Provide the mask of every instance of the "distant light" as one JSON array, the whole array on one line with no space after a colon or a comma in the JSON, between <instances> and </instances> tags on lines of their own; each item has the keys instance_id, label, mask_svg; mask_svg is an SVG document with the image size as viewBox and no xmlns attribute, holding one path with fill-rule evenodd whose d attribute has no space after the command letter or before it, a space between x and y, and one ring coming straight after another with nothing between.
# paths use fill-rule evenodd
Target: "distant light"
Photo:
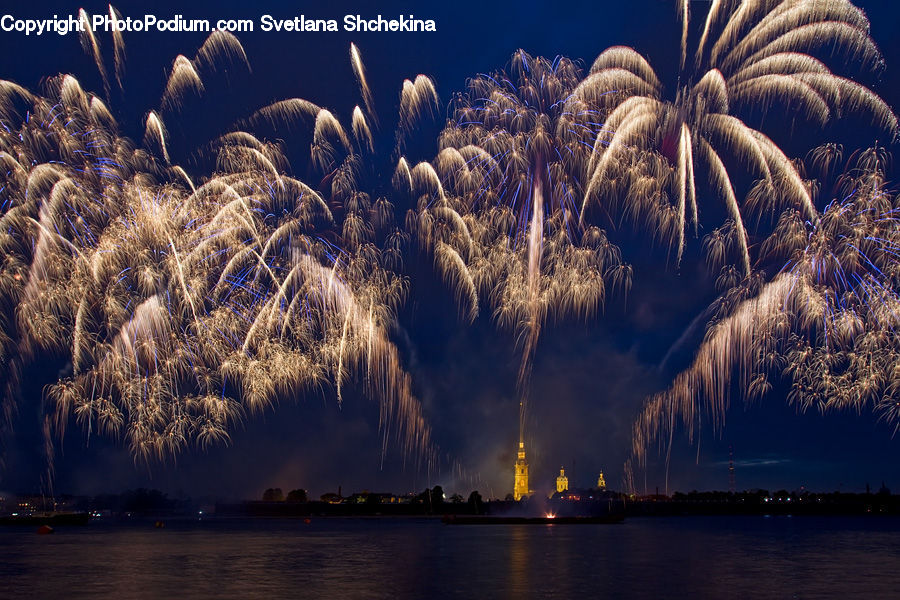
<instances>
[{"instance_id":1,"label":"distant light","mask_svg":"<svg viewBox=\"0 0 900 600\"><path fill-rule=\"evenodd\" d=\"M550 519L554 519L556 515L552 513L546 513L546 518Z\"/></svg>"}]
</instances>

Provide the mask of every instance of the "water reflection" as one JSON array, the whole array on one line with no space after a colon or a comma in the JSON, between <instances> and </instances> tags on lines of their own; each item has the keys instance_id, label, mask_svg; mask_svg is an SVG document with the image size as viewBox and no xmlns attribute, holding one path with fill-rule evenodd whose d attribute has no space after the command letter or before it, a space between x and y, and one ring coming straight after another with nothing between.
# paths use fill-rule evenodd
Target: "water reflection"
<instances>
[{"instance_id":1,"label":"water reflection","mask_svg":"<svg viewBox=\"0 0 900 600\"><path fill-rule=\"evenodd\" d=\"M154 598L262 597L415 598L430 596L444 598L574 598L589 594L602 597L685 597L702 598L745 597L751 592L762 597L892 597L900 587L900 519L724 518L634 519L617 526L446 526L435 520L375 519L320 519L306 525L300 521L220 521L184 523L171 522L162 531L147 524L60 529L52 536L39 536L29 529L0 528L0 596L6 598L95 597Z\"/></svg>"},{"instance_id":2,"label":"water reflection","mask_svg":"<svg viewBox=\"0 0 900 600\"><path fill-rule=\"evenodd\" d=\"M508 527L509 535L509 577L506 588L508 598L521 598L527 591L532 589L530 578L532 572L531 563L530 541L526 529L530 526L522 525L513 525Z\"/></svg>"}]
</instances>

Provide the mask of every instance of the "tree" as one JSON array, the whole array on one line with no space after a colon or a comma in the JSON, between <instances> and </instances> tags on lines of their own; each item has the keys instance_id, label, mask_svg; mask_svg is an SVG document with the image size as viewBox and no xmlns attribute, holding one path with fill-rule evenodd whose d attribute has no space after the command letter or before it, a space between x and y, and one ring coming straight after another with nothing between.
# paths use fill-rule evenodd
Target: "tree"
<instances>
[{"instance_id":1,"label":"tree","mask_svg":"<svg viewBox=\"0 0 900 600\"><path fill-rule=\"evenodd\" d=\"M279 502L284 500L283 492L282 492L281 488L268 488L263 495L262 500L268 502Z\"/></svg>"},{"instance_id":2,"label":"tree","mask_svg":"<svg viewBox=\"0 0 900 600\"><path fill-rule=\"evenodd\" d=\"M306 489L296 489L289 492L286 499L287 502L300 503L304 503L308 502L308 495Z\"/></svg>"},{"instance_id":3,"label":"tree","mask_svg":"<svg viewBox=\"0 0 900 600\"><path fill-rule=\"evenodd\" d=\"M468 499L468 502L472 509L475 514L481 514L483 507L483 500L479 492L476 490L472 491Z\"/></svg>"},{"instance_id":4,"label":"tree","mask_svg":"<svg viewBox=\"0 0 900 600\"><path fill-rule=\"evenodd\" d=\"M453 504L458 504L463 502L463 497L459 494L458 493L454 493L450 498L450 502L455 503Z\"/></svg>"},{"instance_id":5,"label":"tree","mask_svg":"<svg viewBox=\"0 0 900 600\"><path fill-rule=\"evenodd\" d=\"M441 486L438 485L431 489L427 488L420 494L416 497L415 501L424 505L428 512L433 512L436 508L440 508L443 503L444 492Z\"/></svg>"},{"instance_id":6,"label":"tree","mask_svg":"<svg viewBox=\"0 0 900 600\"><path fill-rule=\"evenodd\" d=\"M444 491L440 485L436 485L431 491L431 498L433 506L438 506L444 503Z\"/></svg>"}]
</instances>

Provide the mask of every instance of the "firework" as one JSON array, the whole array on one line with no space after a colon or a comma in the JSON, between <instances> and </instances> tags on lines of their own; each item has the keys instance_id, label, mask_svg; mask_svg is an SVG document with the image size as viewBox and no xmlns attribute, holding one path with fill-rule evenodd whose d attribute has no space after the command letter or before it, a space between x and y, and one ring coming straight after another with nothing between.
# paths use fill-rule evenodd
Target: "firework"
<instances>
[{"instance_id":1,"label":"firework","mask_svg":"<svg viewBox=\"0 0 900 600\"><path fill-rule=\"evenodd\" d=\"M519 51L511 58L510 71L478 76L470 81L467 93L456 97L454 115L440 136L440 152L432 163L420 163L412 169L401 158L394 181L422 192L417 211L408 221L425 247L432 250L437 268L455 292L466 319L473 320L479 311L482 297L491 308L498 324L518 331L523 347L518 383L521 397L520 432L524 429L528 378L541 329L548 318L589 318L601 309L610 286L627 292L632 271L602 229L581 223L578 200L584 193L581 176L591 156L591 143L598 135L597 113L586 104L570 100L581 75L575 63L562 57L552 61Z\"/></svg>"},{"instance_id":2,"label":"firework","mask_svg":"<svg viewBox=\"0 0 900 600\"><path fill-rule=\"evenodd\" d=\"M866 16L846 0L748 2L712 1L695 53L689 55L689 2L678 3L682 22L681 65L674 97L665 100L661 82L646 59L629 47L613 47L598 55L588 77L575 89L575 99L607 106L605 125L593 142L589 179L582 204L587 207L602 197L613 203L631 202L624 211L670 241L675 248L676 262L682 259L687 228L692 224L696 235L699 223L696 174L705 166L714 194L724 202L737 248L742 276L750 276L751 270L746 206L742 206L723 157L734 156L756 177L762 179L757 197L766 199L762 205L777 214L785 206L794 206L809 219L817 215L810 192L794 165L771 139L734 116L743 109L785 105L818 126L848 111L868 112L875 124L896 135L898 121L888 106L868 88L832 73L823 61L815 57L823 49L869 68L880 66L880 55L869 37ZM634 166L645 161L646 150L661 155L653 165ZM636 185L636 194L621 192Z\"/></svg>"},{"instance_id":3,"label":"firework","mask_svg":"<svg viewBox=\"0 0 900 600\"><path fill-rule=\"evenodd\" d=\"M288 175L289 166L281 147L240 128L226 132L210 146L216 165L212 174L191 174L171 161L161 111L148 112L142 148L119 134L119 127L101 98L84 91L73 76L52 78L41 96L9 82L0 83L0 157L7 173L0 201L3 256L0 290L6 308L2 322L2 360L18 372L45 355L69 356L71 372L46 388L52 406L47 421L60 436L72 417L88 433L124 437L136 460L171 457L189 446L228 442L230 429L239 421L309 389L332 382L339 398L346 378L364 379L366 394L380 400L385 444L395 433L406 451L424 456L430 449L429 429L387 332L405 292L405 281L394 272L403 236L393 224L393 206L383 198L372 200L356 186L361 157L332 113L297 98L265 107L239 125L315 117L311 158L326 174L314 188ZM203 93L203 82L221 59L247 61L243 49L234 37L216 31L192 59L176 57L160 108L176 114L185 95ZM372 137L361 109L353 112L353 137L359 148L372 148ZM106 79L96 40L89 33L84 40ZM4 407L10 417L17 378L10 376ZM125 55L118 37L115 46L117 78ZM353 66L361 78L361 59L354 47Z\"/></svg>"},{"instance_id":4,"label":"firework","mask_svg":"<svg viewBox=\"0 0 900 600\"><path fill-rule=\"evenodd\" d=\"M875 148L856 154L835 189L838 195L811 222L795 209L784 210L772 235L761 244L760 253L772 259L786 258L786 264L769 283L757 278L729 291L720 299L716 317L690 368L678 375L670 388L648 400L634 426L633 450L635 458L642 463L648 447L658 440L669 440L680 423L692 437L706 411L717 431L721 429L732 392L750 401L762 398L782 379L789 384L788 401L802 411L872 410L896 430L900 429L899 372L896 367L900 356L895 333L900 313L900 296L897 292L900 263L896 260L900 239L897 198L885 185L885 150ZM810 154L811 163L830 166L839 149L832 145Z\"/></svg>"}]
</instances>

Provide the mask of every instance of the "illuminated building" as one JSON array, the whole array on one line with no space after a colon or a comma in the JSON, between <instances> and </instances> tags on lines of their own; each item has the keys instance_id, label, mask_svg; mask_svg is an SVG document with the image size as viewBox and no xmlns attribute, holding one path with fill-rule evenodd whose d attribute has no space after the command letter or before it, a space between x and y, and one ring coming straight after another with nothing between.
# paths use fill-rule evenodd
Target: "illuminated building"
<instances>
[{"instance_id":1,"label":"illuminated building","mask_svg":"<svg viewBox=\"0 0 900 600\"><path fill-rule=\"evenodd\" d=\"M556 480L556 489L559 494L568 490L568 479L565 475L565 472L562 466L560 470L560 474Z\"/></svg>"},{"instance_id":2,"label":"illuminated building","mask_svg":"<svg viewBox=\"0 0 900 600\"><path fill-rule=\"evenodd\" d=\"M528 469L528 464L526 460L524 445L524 441L520 440L517 458L515 465L515 470L514 489L513 496L516 501L529 494Z\"/></svg>"},{"instance_id":3,"label":"illuminated building","mask_svg":"<svg viewBox=\"0 0 900 600\"><path fill-rule=\"evenodd\" d=\"M597 488L602 491L606 489L606 485L603 473L601 470L597 482Z\"/></svg>"}]
</instances>

